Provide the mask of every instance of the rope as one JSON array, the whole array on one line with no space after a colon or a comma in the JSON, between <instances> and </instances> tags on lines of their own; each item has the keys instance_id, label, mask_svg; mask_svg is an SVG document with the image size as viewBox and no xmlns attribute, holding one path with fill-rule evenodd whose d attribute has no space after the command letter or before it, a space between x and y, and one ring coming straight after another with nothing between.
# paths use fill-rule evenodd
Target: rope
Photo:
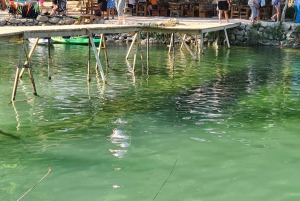
<instances>
[{"instance_id":1,"label":"rope","mask_svg":"<svg viewBox=\"0 0 300 201\"><path fill-rule=\"evenodd\" d=\"M48 168L48 171L38 182L25 193L16 201L19 201L27 194L36 186L51 172L52 171L51 168Z\"/></svg>"},{"instance_id":2,"label":"rope","mask_svg":"<svg viewBox=\"0 0 300 201\"><path fill-rule=\"evenodd\" d=\"M153 201L154 201L161 190L170 177L175 167L177 162L180 155L180 153L177 158L171 171L167 179L166 179L161 187L153 199Z\"/></svg>"}]
</instances>

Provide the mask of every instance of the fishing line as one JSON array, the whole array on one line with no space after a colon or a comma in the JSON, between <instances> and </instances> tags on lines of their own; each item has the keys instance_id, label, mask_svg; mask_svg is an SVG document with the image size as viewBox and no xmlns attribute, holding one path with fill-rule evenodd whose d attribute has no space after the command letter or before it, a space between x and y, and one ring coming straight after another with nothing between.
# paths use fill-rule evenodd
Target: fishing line
<instances>
[{"instance_id":1,"label":"fishing line","mask_svg":"<svg viewBox=\"0 0 300 201\"><path fill-rule=\"evenodd\" d=\"M36 186L51 172L52 171L51 168L48 168L48 171L38 182L25 193L16 201L19 201L27 194Z\"/></svg>"},{"instance_id":2,"label":"fishing line","mask_svg":"<svg viewBox=\"0 0 300 201\"><path fill-rule=\"evenodd\" d=\"M170 177L174 169L179 158L180 154L179 154L176 160L170 173L168 177L164 182L159 190L153 199L153 201L154 201L161 190Z\"/></svg>"}]
</instances>

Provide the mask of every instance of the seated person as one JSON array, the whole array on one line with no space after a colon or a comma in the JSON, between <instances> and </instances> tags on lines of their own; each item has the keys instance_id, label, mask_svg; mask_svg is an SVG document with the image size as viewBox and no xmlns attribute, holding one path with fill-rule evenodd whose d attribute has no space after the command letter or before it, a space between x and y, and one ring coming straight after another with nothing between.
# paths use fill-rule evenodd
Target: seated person
<instances>
[{"instance_id":1,"label":"seated person","mask_svg":"<svg viewBox=\"0 0 300 201\"><path fill-rule=\"evenodd\" d=\"M158 9L158 0L150 0L150 3L148 7L148 14L151 15L150 10L154 9Z\"/></svg>"},{"instance_id":2,"label":"seated person","mask_svg":"<svg viewBox=\"0 0 300 201\"><path fill-rule=\"evenodd\" d=\"M54 16L55 15L58 8L58 0L52 0L52 10L50 14L52 16Z\"/></svg>"},{"instance_id":3,"label":"seated person","mask_svg":"<svg viewBox=\"0 0 300 201\"><path fill-rule=\"evenodd\" d=\"M128 0L128 7L130 8L134 8L135 4L135 0Z\"/></svg>"}]
</instances>

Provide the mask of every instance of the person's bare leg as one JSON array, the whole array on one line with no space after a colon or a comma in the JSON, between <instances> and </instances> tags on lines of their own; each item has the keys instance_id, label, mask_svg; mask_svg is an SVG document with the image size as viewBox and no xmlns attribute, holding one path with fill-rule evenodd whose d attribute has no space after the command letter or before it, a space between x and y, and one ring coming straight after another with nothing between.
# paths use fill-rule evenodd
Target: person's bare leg
<instances>
[{"instance_id":1,"label":"person's bare leg","mask_svg":"<svg viewBox=\"0 0 300 201\"><path fill-rule=\"evenodd\" d=\"M223 10L219 10L219 22L221 25L222 16Z\"/></svg>"},{"instance_id":2,"label":"person's bare leg","mask_svg":"<svg viewBox=\"0 0 300 201\"><path fill-rule=\"evenodd\" d=\"M228 15L228 11L224 11L226 22L227 23L229 23Z\"/></svg>"},{"instance_id":3,"label":"person's bare leg","mask_svg":"<svg viewBox=\"0 0 300 201\"><path fill-rule=\"evenodd\" d=\"M126 15L123 15L123 25L126 24Z\"/></svg>"},{"instance_id":4,"label":"person's bare leg","mask_svg":"<svg viewBox=\"0 0 300 201\"><path fill-rule=\"evenodd\" d=\"M114 19L114 13L115 9L114 8L110 9L112 10L112 19Z\"/></svg>"},{"instance_id":5,"label":"person's bare leg","mask_svg":"<svg viewBox=\"0 0 300 201\"><path fill-rule=\"evenodd\" d=\"M281 10L280 6L278 6L276 7L277 11L277 22L281 21L280 20Z\"/></svg>"},{"instance_id":6,"label":"person's bare leg","mask_svg":"<svg viewBox=\"0 0 300 201\"><path fill-rule=\"evenodd\" d=\"M107 19L109 19L110 13L110 8L107 8Z\"/></svg>"}]
</instances>

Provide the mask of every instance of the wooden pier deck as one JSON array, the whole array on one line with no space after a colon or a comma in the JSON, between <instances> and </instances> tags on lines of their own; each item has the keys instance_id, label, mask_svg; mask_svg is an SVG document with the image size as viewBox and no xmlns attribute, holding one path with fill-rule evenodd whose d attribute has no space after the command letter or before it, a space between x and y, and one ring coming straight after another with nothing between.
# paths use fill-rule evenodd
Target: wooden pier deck
<instances>
[{"instance_id":1,"label":"wooden pier deck","mask_svg":"<svg viewBox=\"0 0 300 201\"><path fill-rule=\"evenodd\" d=\"M172 27L155 27L143 26L153 22L160 23L165 22L171 18L167 17L143 17L131 16L127 18L127 25L117 25L117 20L110 20L105 23L107 24L96 24L74 25L45 26L5 26L0 29L0 42L4 42L10 37L25 38L23 39L32 38L37 38L57 36L67 36L86 35L89 28L92 33L96 34L107 33L124 33L140 31L157 32L173 33L198 34L233 28L239 26L242 20L232 20L228 23L219 24L217 19L183 18L177 18L179 21L179 25Z\"/></svg>"},{"instance_id":2,"label":"wooden pier deck","mask_svg":"<svg viewBox=\"0 0 300 201\"><path fill-rule=\"evenodd\" d=\"M5 26L0 29L0 42L8 41L11 39L23 39L23 44L21 48L21 52L19 64L24 63L17 67L11 101L15 100L17 90L19 81L23 74L25 69L27 69L29 74L30 80L33 90L34 95L37 95L37 92L33 76L32 68L30 65L30 60L38 43L38 38L47 38L50 45L50 38L56 36L70 36L87 35L89 38L89 49L88 62L87 66L88 70L87 80L90 81L90 50L91 48L96 60L96 66L99 70L102 78L103 84L107 83L99 57L101 50L104 50L104 54L107 67L108 65L108 56L105 38L105 34L122 33L134 33L133 40L125 58L127 62L131 50L135 45L135 50L132 67L134 73L134 70L138 51L143 61L143 54L139 51L141 47L140 32L147 32L147 61L149 56L149 32L171 33L171 40L169 48L169 54L172 49L174 54L174 39L175 33L180 40L181 44L181 48L184 46L195 60L197 60L197 55L189 48L184 39L187 34L195 35L200 37L196 54L203 52L204 33L219 31L223 31L227 39L227 45L230 46L226 30L240 26L241 22L237 21L228 23L220 24L217 19L211 20L187 19L183 20L179 19L179 25L170 27L160 26L149 26L153 22L159 24L166 21L171 18L157 17L146 17L140 18L135 16L126 20L128 25L117 25L115 20L109 21L104 24L69 25L49 26ZM37 38L37 39L29 52L25 41L29 38ZM101 36L101 41L98 48L95 45L92 34L97 34ZM49 44L48 48L48 78L51 79L50 62L51 58Z\"/></svg>"}]
</instances>

